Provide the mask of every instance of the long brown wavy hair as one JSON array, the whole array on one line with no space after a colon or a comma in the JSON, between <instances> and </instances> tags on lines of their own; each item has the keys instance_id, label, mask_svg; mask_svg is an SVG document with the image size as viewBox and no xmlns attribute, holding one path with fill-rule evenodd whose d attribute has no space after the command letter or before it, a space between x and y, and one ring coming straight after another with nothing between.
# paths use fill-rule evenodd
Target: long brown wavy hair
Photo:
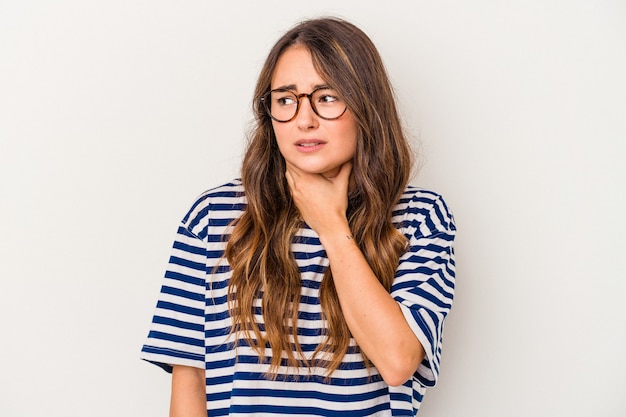
<instances>
[{"instance_id":1,"label":"long brown wavy hair","mask_svg":"<svg viewBox=\"0 0 626 417\"><path fill-rule=\"evenodd\" d=\"M370 39L354 25L336 18L321 18L302 22L283 35L270 51L256 84L253 107L256 125L250 135L242 167L242 181L248 203L243 215L235 222L224 253L232 269L228 298L233 320L232 332L241 335L264 361L266 348L271 349L270 376L276 377L283 352L290 367L307 366L326 366L328 376L338 368L350 344L351 333L344 319L330 268L326 270L319 292L322 315L327 324L325 339L317 348L311 361L305 359L297 335L298 309L301 293L301 274L290 248L296 232L303 224L292 200L285 177L286 165L277 145L271 121L260 99L270 89L271 79L278 59L285 50L294 45L304 45L311 54L315 68L322 78L343 97L358 126L356 151L353 159L352 180L348 197L348 221L355 240L381 284L390 291L399 258L406 249L406 238L391 224L392 210L407 185L411 171L412 155L397 112L393 91L380 56ZM257 315L254 304L260 299L262 320Z\"/></svg>"}]
</instances>

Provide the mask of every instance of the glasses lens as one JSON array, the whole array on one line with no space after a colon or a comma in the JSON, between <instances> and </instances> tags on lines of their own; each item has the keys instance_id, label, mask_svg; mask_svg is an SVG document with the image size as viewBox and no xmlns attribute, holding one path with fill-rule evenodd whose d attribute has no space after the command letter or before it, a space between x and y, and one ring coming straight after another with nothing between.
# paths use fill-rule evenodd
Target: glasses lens
<instances>
[{"instance_id":1,"label":"glasses lens","mask_svg":"<svg viewBox=\"0 0 626 417\"><path fill-rule=\"evenodd\" d=\"M290 90L273 90L264 98L266 107L272 118L278 121L284 122L292 120L298 111L298 96ZM316 114L322 118L327 119L335 119L341 116L346 110L346 105L339 95L336 91L328 88L322 88L314 91L311 96L311 104ZM306 99L306 96L301 96L300 100Z\"/></svg>"},{"instance_id":2,"label":"glasses lens","mask_svg":"<svg viewBox=\"0 0 626 417\"><path fill-rule=\"evenodd\" d=\"M295 94L289 91L278 90L270 91L269 100L269 110L272 117L279 121L288 121L295 115L298 105L298 100Z\"/></svg>"},{"instance_id":3,"label":"glasses lens","mask_svg":"<svg viewBox=\"0 0 626 417\"><path fill-rule=\"evenodd\" d=\"M340 117L346 109L346 104L335 90L323 88L325 89L319 89L314 91L311 98L312 104L320 117L328 119L334 119Z\"/></svg>"}]
</instances>

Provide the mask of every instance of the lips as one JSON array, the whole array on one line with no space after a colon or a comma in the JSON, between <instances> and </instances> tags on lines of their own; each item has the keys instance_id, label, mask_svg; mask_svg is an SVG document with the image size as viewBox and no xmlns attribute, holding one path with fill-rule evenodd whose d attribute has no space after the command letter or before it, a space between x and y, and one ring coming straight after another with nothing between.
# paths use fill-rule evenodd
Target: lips
<instances>
[{"instance_id":1,"label":"lips","mask_svg":"<svg viewBox=\"0 0 626 417\"><path fill-rule=\"evenodd\" d=\"M313 152L318 150L322 148L326 143L325 141L318 139L312 138L310 139L301 139L295 142L296 148L301 152Z\"/></svg>"},{"instance_id":2,"label":"lips","mask_svg":"<svg viewBox=\"0 0 626 417\"><path fill-rule=\"evenodd\" d=\"M308 147L319 145L327 143L326 142L322 140L312 138L314 139L301 139L295 142L296 147L297 146Z\"/></svg>"}]
</instances>

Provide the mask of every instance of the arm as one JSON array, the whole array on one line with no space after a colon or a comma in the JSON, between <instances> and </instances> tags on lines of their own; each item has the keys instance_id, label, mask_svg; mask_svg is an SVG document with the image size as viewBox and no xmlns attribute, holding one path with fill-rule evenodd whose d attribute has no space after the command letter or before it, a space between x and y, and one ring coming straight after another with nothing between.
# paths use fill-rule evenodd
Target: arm
<instances>
[{"instance_id":1,"label":"arm","mask_svg":"<svg viewBox=\"0 0 626 417\"><path fill-rule=\"evenodd\" d=\"M207 417L207 412L206 405L205 370L188 366L174 365L172 375L171 399L170 406L170 417Z\"/></svg>"},{"instance_id":2,"label":"arm","mask_svg":"<svg viewBox=\"0 0 626 417\"><path fill-rule=\"evenodd\" d=\"M346 232L337 228L337 232L320 235L320 239L328 254L335 285L346 321L354 338L363 351L372 361L385 381L390 385L401 385L413 375L424 357L424 349L406 321L398 304L382 286L372 271L362 253L353 240L346 238Z\"/></svg>"},{"instance_id":3,"label":"arm","mask_svg":"<svg viewBox=\"0 0 626 417\"><path fill-rule=\"evenodd\" d=\"M336 178L328 179L321 176L300 173L291 166L286 174L294 200L307 224L317 232L328 256L342 310L351 333L362 350L374 364L385 381L390 385L400 385L410 378L417 369L424 356L424 349L406 321L398 304L383 287L374 274L361 251L351 237L351 233L346 216L348 182L352 165L348 163L343 165Z\"/></svg>"}]
</instances>

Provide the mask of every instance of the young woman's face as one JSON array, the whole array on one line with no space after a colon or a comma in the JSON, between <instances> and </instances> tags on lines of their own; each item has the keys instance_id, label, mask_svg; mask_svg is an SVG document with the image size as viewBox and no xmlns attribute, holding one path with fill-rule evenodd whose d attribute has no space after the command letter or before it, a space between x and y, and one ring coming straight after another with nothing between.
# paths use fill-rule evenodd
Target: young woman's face
<instances>
[{"instance_id":1,"label":"young woman's face","mask_svg":"<svg viewBox=\"0 0 626 417\"><path fill-rule=\"evenodd\" d=\"M304 96L300 100L300 108L295 118L288 122L278 122L272 119L273 127L279 149L287 164L291 169L295 169L305 173L321 174L328 178L336 176L340 167L354 156L358 131L356 120L348 109L336 120L326 120L314 113L309 100ZM310 93L317 88L326 84L314 68L310 52L303 45L296 45L287 49L278 60L271 82L271 89L283 88L291 90L296 94Z\"/></svg>"}]
</instances>

